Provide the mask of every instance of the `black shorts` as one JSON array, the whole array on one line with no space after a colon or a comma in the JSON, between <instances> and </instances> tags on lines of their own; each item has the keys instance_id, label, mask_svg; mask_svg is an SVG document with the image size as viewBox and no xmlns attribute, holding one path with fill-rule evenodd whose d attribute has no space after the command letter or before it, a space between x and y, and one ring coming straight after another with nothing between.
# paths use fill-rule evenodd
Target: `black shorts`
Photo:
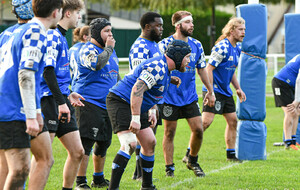
<instances>
[{"instance_id":1,"label":"black shorts","mask_svg":"<svg viewBox=\"0 0 300 190\"><path fill-rule=\"evenodd\" d=\"M157 119L157 125L162 125L162 108L163 104L157 104L157 106L159 113L159 117Z\"/></svg>"},{"instance_id":2,"label":"black shorts","mask_svg":"<svg viewBox=\"0 0 300 190\"><path fill-rule=\"evenodd\" d=\"M58 119L58 106L55 101L53 97L54 96L47 96L42 98L41 100L41 104L42 112L44 116L44 123L48 129L50 134L51 133L56 133L56 136L59 138L68 133L78 130L76 122L75 111L67 97L67 96L64 95L65 100L70 110L71 114L71 118L69 123L65 122L65 123L60 122Z\"/></svg>"},{"instance_id":3,"label":"black shorts","mask_svg":"<svg viewBox=\"0 0 300 190\"><path fill-rule=\"evenodd\" d=\"M215 114L219 114L230 113L236 112L235 102L234 101L233 96L230 96L230 97L217 93L215 93L216 100L215 102L215 106L213 107L209 107L208 105L204 106L203 104L203 112L210 112ZM207 92L205 92L203 91L203 98Z\"/></svg>"},{"instance_id":4,"label":"black shorts","mask_svg":"<svg viewBox=\"0 0 300 190\"><path fill-rule=\"evenodd\" d=\"M26 123L23 121L10 121L8 122L0 122L0 149L22 148L30 148L30 135L26 133Z\"/></svg>"},{"instance_id":5,"label":"black shorts","mask_svg":"<svg viewBox=\"0 0 300 190\"><path fill-rule=\"evenodd\" d=\"M130 104L129 104L118 96L113 93L110 92L107 96L106 102L108 114L111 122L112 128L115 134L121 131L129 130L129 128L131 120L131 111ZM150 122L148 122L148 113L147 112L143 113L142 113L140 118L141 124L141 130L150 126Z\"/></svg>"},{"instance_id":6,"label":"black shorts","mask_svg":"<svg viewBox=\"0 0 300 190\"><path fill-rule=\"evenodd\" d=\"M280 80L274 77L272 80L272 86L274 97L276 107L279 107L286 106L294 101L294 99L295 89L283 81Z\"/></svg>"},{"instance_id":7,"label":"black shorts","mask_svg":"<svg viewBox=\"0 0 300 190\"><path fill-rule=\"evenodd\" d=\"M86 101L81 101L83 102L85 106L81 107L77 107L75 108L76 112L76 116L77 122L79 128L80 136L81 137L87 138L96 141L106 141L111 140L112 136L112 129L108 114L106 110L96 105Z\"/></svg>"},{"instance_id":8,"label":"black shorts","mask_svg":"<svg viewBox=\"0 0 300 190\"><path fill-rule=\"evenodd\" d=\"M169 104L164 103L162 106L162 118L169 121L175 121L182 118L192 118L197 116L201 116L200 109L200 105L199 107L198 101L195 101L190 104L183 106L177 106Z\"/></svg>"}]
</instances>

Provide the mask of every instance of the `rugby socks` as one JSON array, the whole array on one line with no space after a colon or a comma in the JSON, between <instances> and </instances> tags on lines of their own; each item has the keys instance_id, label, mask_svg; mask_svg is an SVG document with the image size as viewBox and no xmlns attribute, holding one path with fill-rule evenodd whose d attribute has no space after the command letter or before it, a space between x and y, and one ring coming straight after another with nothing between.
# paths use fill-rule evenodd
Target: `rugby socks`
<instances>
[{"instance_id":1,"label":"rugby socks","mask_svg":"<svg viewBox=\"0 0 300 190\"><path fill-rule=\"evenodd\" d=\"M296 135L292 135L292 144L295 145L296 145Z\"/></svg>"},{"instance_id":2,"label":"rugby socks","mask_svg":"<svg viewBox=\"0 0 300 190\"><path fill-rule=\"evenodd\" d=\"M112 171L111 178L109 186L109 190L117 189L119 186L122 175L126 167L128 162L131 157L131 156L121 150L120 149L114 159L113 163L112 164Z\"/></svg>"},{"instance_id":3,"label":"rugby socks","mask_svg":"<svg viewBox=\"0 0 300 190\"><path fill-rule=\"evenodd\" d=\"M137 144L135 152L136 154L136 166L135 170L134 175L135 176L138 178L142 176L141 169L140 161L139 160L140 156L138 155L140 155L140 151L141 147L142 146L138 145Z\"/></svg>"},{"instance_id":4,"label":"rugby socks","mask_svg":"<svg viewBox=\"0 0 300 190\"><path fill-rule=\"evenodd\" d=\"M154 155L150 156L146 156L141 153L140 154L140 161L142 169L142 179L143 177L142 183L142 187L151 187L152 185L152 178L154 162Z\"/></svg>"},{"instance_id":5,"label":"rugby socks","mask_svg":"<svg viewBox=\"0 0 300 190\"><path fill-rule=\"evenodd\" d=\"M235 153L235 149L226 149L227 155L228 160L229 159L233 159L236 158Z\"/></svg>"},{"instance_id":6,"label":"rugby socks","mask_svg":"<svg viewBox=\"0 0 300 190\"><path fill-rule=\"evenodd\" d=\"M188 157L190 152L190 147L188 147L186 153L186 157Z\"/></svg>"},{"instance_id":7,"label":"rugby socks","mask_svg":"<svg viewBox=\"0 0 300 190\"><path fill-rule=\"evenodd\" d=\"M79 186L81 184L87 183L87 179L86 176L77 176L76 179L76 186Z\"/></svg>"},{"instance_id":8,"label":"rugby socks","mask_svg":"<svg viewBox=\"0 0 300 190\"><path fill-rule=\"evenodd\" d=\"M289 147L292 143L292 139L286 139L284 142L286 147Z\"/></svg>"},{"instance_id":9,"label":"rugby socks","mask_svg":"<svg viewBox=\"0 0 300 190\"><path fill-rule=\"evenodd\" d=\"M194 164L196 164L198 160L198 154L196 157L189 155L188 156L188 162Z\"/></svg>"},{"instance_id":10,"label":"rugby socks","mask_svg":"<svg viewBox=\"0 0 300 190\"><path fill-rule=\"evenodd\" d=\"M173 171L174 173L175 169L175 164L173 163L174 164L166 165L165 164L166 169L166 173L168 171Z\"/></svg>"},{"instance_id":11,"label":"rugby socks","mask_svg":"<svg viewBox=\"0 0 300 190\"><path fill-rule=\"evenodd\" d=\"M98 173L94 172L93 176L93 180L95 184L99 184L103 182L105 180L104 177L104 173L102 172Z\"/></svg>"}]
</instances>

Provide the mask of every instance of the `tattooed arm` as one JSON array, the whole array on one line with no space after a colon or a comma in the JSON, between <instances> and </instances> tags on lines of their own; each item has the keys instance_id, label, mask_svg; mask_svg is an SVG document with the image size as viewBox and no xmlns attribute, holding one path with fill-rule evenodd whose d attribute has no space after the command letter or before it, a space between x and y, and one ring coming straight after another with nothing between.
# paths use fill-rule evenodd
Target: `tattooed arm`
<instances>
[{"instance_id":1,"label":"tattooed arm","mask_svg":"<svg viewBox=\"0 0 300 190\"><path fill-rule=\"evenodd\" d=\"M148 88L146 84L141 80L138 79L136 83L134 85L132 89L131 95L130 102L132 117L131 123L129 128L131 131L132 132L136 134L139 132L141 126L140 122L141 104L142 106L143 96L144 92L148 90Z\"/></svg>"}]
</instances>

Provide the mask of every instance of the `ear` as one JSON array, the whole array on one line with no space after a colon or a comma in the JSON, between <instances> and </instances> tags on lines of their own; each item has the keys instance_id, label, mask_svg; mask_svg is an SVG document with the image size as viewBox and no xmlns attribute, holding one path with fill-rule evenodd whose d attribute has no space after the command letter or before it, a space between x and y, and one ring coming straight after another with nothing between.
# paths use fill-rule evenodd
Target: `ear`
<instances>
[{"instance_id":1,"label":"ear","mask_svg":"<svg viewBox=\"0 0 300 190\"><path fill-rule=\"evenodd\" d=\"M52 17L55 18L57 18L59 14L60 9L55 9L52 13Z\"/></svg>"},{"instance_id":2,"label":"ear","mask_svg":"<svg viewBox=\"0 0 300 190\"><path fill-rule=\"evenodd\" d=\"M72 13L72 11L68 10L67 9L64 16L68 18L70 18L70 17Z\"/></svg>"},{"instance_id":3,"label":"ear","mask_svg":"<svg viewBox=\"0 0 300 190\"><path fill-rule=\"evenodd\" d=\"M146 24L145 26L145 30L149 30L151 27L151 25L150 24Z\"/></svg>"}]
</instances>

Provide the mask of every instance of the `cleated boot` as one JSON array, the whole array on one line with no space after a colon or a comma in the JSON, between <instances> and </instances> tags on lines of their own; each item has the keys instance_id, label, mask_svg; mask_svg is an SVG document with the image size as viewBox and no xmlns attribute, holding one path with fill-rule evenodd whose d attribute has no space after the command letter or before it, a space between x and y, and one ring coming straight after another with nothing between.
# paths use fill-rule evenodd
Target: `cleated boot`
<instances>
[{"instance_id":1,"label":"cleated boot","mask_svg":"<svg viewBox=\"0 0 300 190\"><path fill-rule=\"evenodd\" d=\"M189 170L193 170L194 174L198 177L204 177L205 175L205 174L202 169L198 163L192 163L188 162L187 165L186 165Z\"/></svg>"}]
</instances>

